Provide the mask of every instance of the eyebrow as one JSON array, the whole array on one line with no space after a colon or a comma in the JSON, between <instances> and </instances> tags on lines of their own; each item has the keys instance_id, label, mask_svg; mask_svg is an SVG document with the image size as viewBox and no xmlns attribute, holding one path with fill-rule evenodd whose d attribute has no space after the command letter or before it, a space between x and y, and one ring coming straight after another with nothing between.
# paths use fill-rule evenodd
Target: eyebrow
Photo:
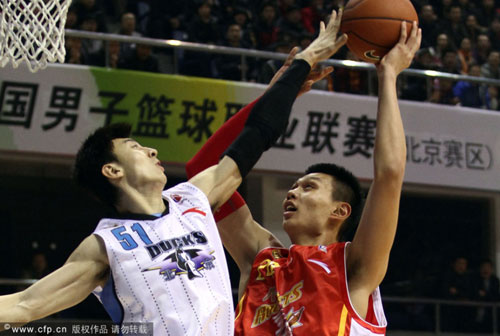
<instances>
[{"instance_id":1,"label":"eyebrow","mask_svg":"<svg viewBox=\"0 0 500 336\"><path fill-rule=\"evenodd\" d=\"M128 142L134 142L139 143L137 141L131 138L128 138L122 141L123 144L124 142L124 144Z\"/></svg>"},{"instance_id":2,"label":"eyebrow","mask_svg":"<svg viewBox=\"0 0 500 336\"><path fill-rule=\"evenodd\" d=\"M311 177L306 177L302 180L304 181L313 180L317 181L321 181L321 178L313 176L309 176Z\"/></svg>"},{"instance_id":3,"label":"eyebrow","mask_svg":"<svg viewBox=\"0 0 500 336\"><path fill-rule=\"evenodd\" d=\"M298 185L299 181L302 182L311 180L316 181L320 181L322 180L318 177L312 176L308 177L306 177L302 179L297 180L293 183Z\"/></svg>"}]
</instances>

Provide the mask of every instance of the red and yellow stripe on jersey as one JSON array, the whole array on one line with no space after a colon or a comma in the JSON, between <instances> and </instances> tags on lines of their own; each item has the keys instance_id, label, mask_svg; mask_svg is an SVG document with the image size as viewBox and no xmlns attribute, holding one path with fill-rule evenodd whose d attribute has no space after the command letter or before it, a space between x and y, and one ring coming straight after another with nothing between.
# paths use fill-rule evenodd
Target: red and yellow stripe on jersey
<instances>
[{"instance_id":1,"label":"red and yellow stripe on jersey","mask_svg":"<svg viewBox=\"0 0 500 336\"><path fill-rule=\"evenodd\" d=\"M266 248L259 253L254 261L246 290L236 309L235 334L248 336L257 335L337 335L341 336L372 335L385 335L386 321L378 287L370 296L367 316L364 320L355 311L350 301L346 278L345 255L346 243L336 243L328 246L306 246L292 245L290 249L282 248Z\"/></svg>"}]
</instances>

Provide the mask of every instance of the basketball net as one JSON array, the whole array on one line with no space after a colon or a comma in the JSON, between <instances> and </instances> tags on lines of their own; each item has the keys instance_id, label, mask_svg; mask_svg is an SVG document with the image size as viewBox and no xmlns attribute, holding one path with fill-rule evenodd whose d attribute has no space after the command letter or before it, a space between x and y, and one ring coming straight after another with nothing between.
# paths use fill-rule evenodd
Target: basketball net
<instances>
[{"instance_id":1,"label":"basketball net","mask_svg":"<svg viewBox=\"0 0 500 336\"><path fill-rule=\"evenodd\" d=\"M49 62L58 62L63 63L65 58L64 31L67 13L71 0L0 0L1 5L0 28L0 67L4 67L10 62L15 69L21 62L25 61L31 72L35 72L46 67Z\"/></svg>"}]
</instances>

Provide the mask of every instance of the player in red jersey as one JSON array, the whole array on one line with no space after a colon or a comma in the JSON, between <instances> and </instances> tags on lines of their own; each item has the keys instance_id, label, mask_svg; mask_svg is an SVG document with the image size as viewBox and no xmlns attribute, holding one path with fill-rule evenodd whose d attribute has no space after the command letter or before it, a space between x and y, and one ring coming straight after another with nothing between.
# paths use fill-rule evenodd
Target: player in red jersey
<instances>
[{"instance_id":1,"label":"player in red jersey","mask_svg":"<svg viewBox=\"0 0 500 336\"><path fill-rule=\"evenodd\" d=\"M400 41L377 65L379 92L377 125L374 155L374 177L363 208L358 181L349 171L332 164L322 164L311 166L303 177L297 180L287 194L283 204L283 225L293 244L288 250L270 232L255 222L249 209L236 193L218 214L218 226L224 244L238 265L241 272L239 293L240 301L236 312L235 331L236 335L376 335L385 333L386 322L378 288L386 272L397 224L399 203L405 169L406 151L404 131L397 100L396 79L400 72L409 66L421 40L421 31L414 22L411 32L407 33L405 24L402 24ZM231 133L238 133L252 105L251 103L231 119L212 137L187 167L188 175L217 158L231 140ZM345 233L358 222L352 243L342 242ZM362 213L359 222L356 217L357 213Z\"/></svg>"}]
</instances>

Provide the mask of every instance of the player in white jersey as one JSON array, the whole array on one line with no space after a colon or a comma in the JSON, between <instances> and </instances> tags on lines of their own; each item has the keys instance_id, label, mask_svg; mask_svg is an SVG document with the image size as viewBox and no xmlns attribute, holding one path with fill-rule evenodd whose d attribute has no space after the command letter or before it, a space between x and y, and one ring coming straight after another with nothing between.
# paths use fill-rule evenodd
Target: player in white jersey
<instances>
[{"instance_id":1,"label":"player in white jersey","mask_svg":"<svg viewBox=\"0 0 500 336\"><path fill-rule=\"evenodd\" d=\"M153 322L155 335L169 334L174 335L231 335L233 331L233 309L231 297L231 286L224 253L208 200L200 189L189 183L183 183L162 192L168 208L164 214L159 216L130 214L118 219L110 218L102 219L94 232L103 240L106 246L111 273L108 281L104 287L99 287L94 291L115 323L128 322Z\"/></svg>"},{"instance_id":2,"label":"player in white jersey","mask_svg":"<svg viewBox=\"0 0 500 336\"><path fill-rule=\"evenodd\" d=\"M22 292L0 296L0 322L24 323L39 319L79 303L93 291L98 296L115 322L154 322L154 335L232 335L234 315L227 267L212 213L228 199L265 150L273 144L284 130L294 101L314 64L330 57L347 41L346 35L337 38L341 16L333 12L327 27L322 23L318 38L307 48L295 56L295 60L276 82L264 94L252 110L241 134L226 151L218 164L202 171L187 182L165 191L166 178L155 149L144 147L130 137L130 126L120 124L107 126L97 130L84 142L76 157L75 176L78 183L90 191L100 200L115 208L121 216L101 220L94 233L82 241L62 267L37 282Z\"/></svg>"}]
</instances>

